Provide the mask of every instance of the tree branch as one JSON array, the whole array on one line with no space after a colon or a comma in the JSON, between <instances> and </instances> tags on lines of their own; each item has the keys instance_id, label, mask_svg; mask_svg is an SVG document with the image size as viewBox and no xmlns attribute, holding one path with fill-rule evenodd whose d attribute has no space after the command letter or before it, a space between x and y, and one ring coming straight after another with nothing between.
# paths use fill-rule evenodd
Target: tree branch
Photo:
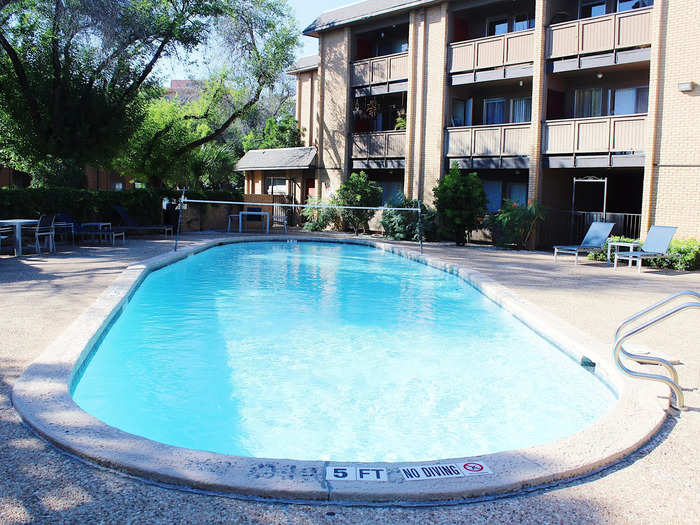
<instances>
[{"instance_id":1,"label":"tree branch","mask_svg":"<svg viewBox=\"0 0 700 525\"><path fill-rule=\"evenodd\" d=\"M37 101L33 94L23 65L16 51L8 41L2 31L0 31L0 45L5 51L10 59L14 71L23 97L27 105L31 119L37 133L41 134L41 118Z\"/></svg>"},{"instance_id":2,"label":"tree branch","mask_svg":"<svg viewBox=\"0 0 700 525\"><path fill-rule=\"evenodd\" d=\"M142 72L137 79L128 86L120 98L122 102L130 97L140 88L152 71L155 65L160 58L165 48L170 42L172 38L172 27L171 29L171 33L162 40L155 53Z\"/></svg>"}]
</instances>

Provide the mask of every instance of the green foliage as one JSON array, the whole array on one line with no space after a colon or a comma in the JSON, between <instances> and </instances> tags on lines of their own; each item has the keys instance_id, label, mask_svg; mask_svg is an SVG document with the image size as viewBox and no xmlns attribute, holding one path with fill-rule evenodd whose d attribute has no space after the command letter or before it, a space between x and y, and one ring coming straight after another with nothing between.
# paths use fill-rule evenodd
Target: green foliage
<instances>
[{"instance_id":1,"label":"green foliage","mask_svg":"<svg viewBox=\"0 0 700 525\"><path fill-rule=\"evenodd\" d=\"M396 240L403 240L418 241L420 236L418 231L417 212L392 210L391 208L418 208L418 200L407 199L403 194L397 201L389 204L387 210L383 212L381 223L383 229L386 237ZM437 234L437 212L421 203L421 221L423 240L430 241L436 240Z\"/></svg>"},{"instance_id":2,"label":"green foliage","mask_svg":"<svg viewBox=\"0 0 700 525\"><path fill-rule=\"evenodd\" d=\"M506 200L502 209L493 214L488 215L484 222L485 227L489 229L493 242L500 246L515 246L518 250L526 247L527 243L537 224L543 220L546 214L546 209L538 203L527 205L519 205L514 202Z\"/></svg>"},{"instance_id":3,"label":"green foliage","mask_svg":"<svg viewBox=\"0 0 700 525\"><path fill-rule=\"evenodd\" d=\"M132 160L135 179L156 178L166 167L192 162L210 167L211 151L198 160L193 152L206 143L223 141L226 129L250 116L265 90L270 89L293 60L299 38L294 19L285 0L126 0L118 2L86 2L78 0L18 0L0 3L0 163L32 174L36 185L79 184L85 179L79 175L86 164L109 169L115 157L127 157L135 152L148 155ZM207 57L206 45L215 46L219 60L227 65L219 74L223 90L217 92L218 102L214 108L205 95L198 112L186 115L164 107L152 108L149 103L163 94L153 73L163 59L174 56ZM152 138L166 143L148 147ZM167 116L198 122L175 122Z\"/></svg>"},{"instance_id":4,"label":"green foliage","mask_svg":"<svg viewBox=\"0 0 700 525\"><path fill-rule=\"evenodd\" d=\"M470 232L479 228L480 224L479 220L483 217L486 211L486 197L480 180L476 173L463 173L454 162L449 171L433 190L437 212L442 230L454 238L457 245L464 245Z\"/></svg>"},{"instance_id":5,"label":"green foliage","mask_svg":"<svg viewBox=\"0 0 700 525\"><path fill-rule=\"evenodd\" d=\"M361 171L360 173L352 173L348 179L338 190L335 195L335 200L336 204L342 206L375 207L381 206L382 200L382 190L376 183L368 178L365 172ZM362 230L367 230L369 221L375 214L374 210L343 209L340 214L344 222L350 225L356 235Z\"/></svg>"},{"instance_id":6,"label":"green foliage","mask_svg":"<svg viewBox=\"0 0 700 525\"><path fill-rule=\"evenodd\" d=\"M286 114L278 118L267 118L264 129L261 134L253 131L243 138L242 144L244 151L259 149L270 149L299 147L303 145L302 136L302 130L299 129L297 120L290 114Z\"/></svg>"},{"instance_id":7,"label":"green foliage","mask_svg":"<svg viewBox=\"0 0 700 525\"><path fill-rule=\"evenodd\" d=\"M407 121L405 116L398 116L396 119L395 130L406 130L407 125Z\"/></svg>"},{"instance_id":8,"label":"green foliage","mask_svg":"<svg viewBox=\"0 0 700 525\"><path fill-rule=\"evenodd\" d=\"M340 220L340 216L336 209L328 208L304 208L301 213L305 221L303 228L307 231L324 231L330 226L337 224ZM336 205L332 198L328 203L317 198L308 198L308 204L321 205L325 204Z\"/></svg>"},{"instance_id":9,"label":"green foliage","mask_svg":"<svg viewBox=\"0 0 700 525\"><path fill-rule=\"evenodd\" d=\"M642 264L655 268L662 268L673 269L681 271L693 271L700 270L700 241L693 239L685 240L673 240L667 253L676 255L673 257L644 259ZM607 261L607 240L602 248L588 254L588 258L597 261ZM617 242L641 242L637 239L618 236L611 236L608 241Z\"/></svg>"},{"instance_id":10,"label":"green foliage","mask_svg":"<svg viewBox=\"0 0 700 525\"><path fill-rule=\"evenodd\" d=\"M112 221L119 225L121 221L113 206L117 204L123 206L135 220L150 224L160 223L161 219L163 197L178 198L180 193L173 190L158 191L153 189L138 189L122 191L104 191L67 188L32 188L28 189L0 189L0 218L37 217L43 213L66 213L79 222L102 221ZM188 197L196 199L237 201L242 197L239 193L216 191L187 192Z\"/></svg>"}]
</instances>

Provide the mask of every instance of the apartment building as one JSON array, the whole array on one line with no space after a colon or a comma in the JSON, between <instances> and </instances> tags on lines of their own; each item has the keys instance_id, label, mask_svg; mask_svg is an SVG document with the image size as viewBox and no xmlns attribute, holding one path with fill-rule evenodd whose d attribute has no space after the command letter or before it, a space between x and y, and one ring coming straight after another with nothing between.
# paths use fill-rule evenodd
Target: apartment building
<instances>
[{"instance_id":1,"label":"apartment building","mask_svg":"<svg viewBox=\"0 0 700 525\"><path fill-rule=\"evenodd\" d=\"M700 35L689 21L700 20L700 2L669 0L472 0L452 1L371 0L323 13L303 33L319 39L319 56L302 58L290 73L297 77L297 117L304 132L305 146L317 152L307 165L290 172L283 166L249 165L247 193L280 192L299 202L333 193L352 171L364 170L382 186L387 201L399 192L432 204L434 186L454 162L463 170L477 171L484 185L490 210L497 210L505 199L521 203L539 201L552 210L540 234L540 244L578 239L591 221L603 218L617 223L616 233L638 237L654 224L679 226L678 237L700 237L700 142L695 133L700 117Z\"/></svg>"}]
</instances>

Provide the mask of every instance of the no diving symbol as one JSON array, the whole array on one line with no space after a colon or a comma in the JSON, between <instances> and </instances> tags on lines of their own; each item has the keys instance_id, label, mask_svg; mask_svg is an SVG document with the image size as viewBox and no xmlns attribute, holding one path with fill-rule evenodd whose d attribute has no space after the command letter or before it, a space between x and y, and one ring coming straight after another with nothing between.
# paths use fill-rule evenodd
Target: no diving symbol
<instances>
[{"instance_id":1,"label":"no diving symbol","mask_svg":"<svg viewBox=\"0 0 700 525\"><path fill-rule=\"evenodd\" d=\"M466 471L475 473L483 471L484 469L483 465L479 463L475 463L471 462L473 463L465 463L463 467Z\"/></svg>"}]
</instances>

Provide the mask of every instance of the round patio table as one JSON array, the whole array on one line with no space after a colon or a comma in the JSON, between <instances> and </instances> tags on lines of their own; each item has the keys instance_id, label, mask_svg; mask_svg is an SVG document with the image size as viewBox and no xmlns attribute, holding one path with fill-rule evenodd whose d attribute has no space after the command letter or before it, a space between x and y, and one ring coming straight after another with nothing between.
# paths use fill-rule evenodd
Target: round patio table
<instances>
[{"instance_id":1,"label":"round patio table","mask_svg":"<svg viewBox=\"0 0 700 525\"><path fill-rule=\"evenodd\" d=\"M4 219L0 221L0 225L15 225L15 251L17 256L22 256L22 243L21 238L23 225L33 225L38 223L38 220L34 219Z\"/></svg>"}]
</instances>

